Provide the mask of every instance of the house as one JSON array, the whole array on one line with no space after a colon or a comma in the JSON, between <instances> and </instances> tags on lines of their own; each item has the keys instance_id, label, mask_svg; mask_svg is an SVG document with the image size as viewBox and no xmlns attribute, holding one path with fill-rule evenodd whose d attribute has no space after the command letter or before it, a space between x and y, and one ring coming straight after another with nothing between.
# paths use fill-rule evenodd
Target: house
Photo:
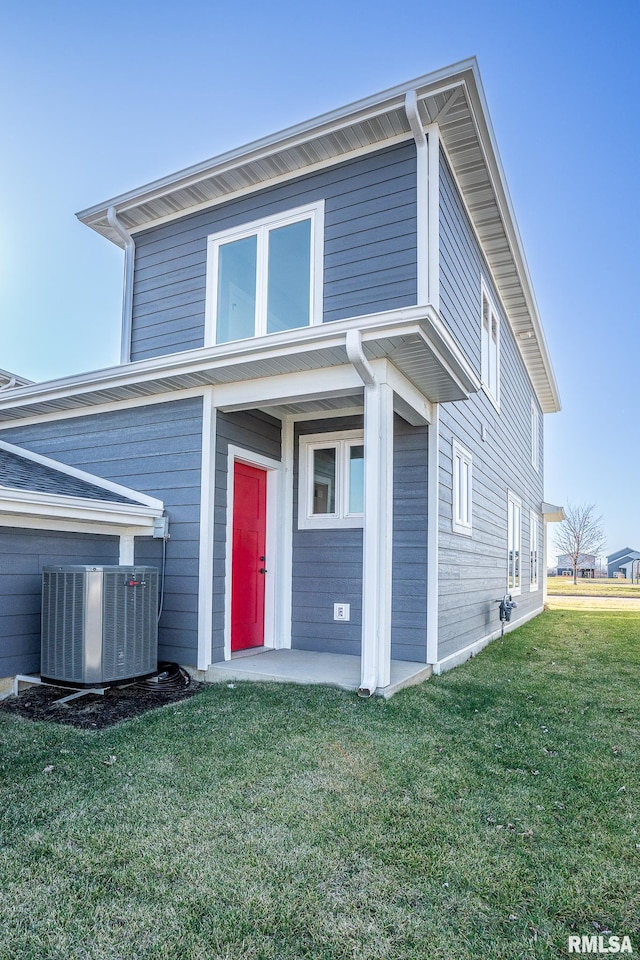
<instances>
[{"instance_id":1,"label":"house","mask_svg":"<svg viewBox=\"0 0 640 960\"><path fill-rule=\"evenodd\" d=\"M596 573L597 561L596 555L588 554L580 554L577 565L578 569L577 576L581 578L595 578ZM557 576L574 577L574 568L573 559L567 554L562 554L557 557Z\"/></svg>"},{"instance_id":2,"label":"house","mask_svg":"<svg viewBox=\"0 0 640 960\"><path fill-rule=\"evenodd\" d=\"M544 415L560 409L558 391L477 67L473 58L324 115L81 211L79 220L125 251L121 364L114 367L38 384L16 385L0 393L0 437L14 453L131 501L104 508L84 529L48 519L29 532L39 555L71 555L59 538L82 537L75 555L161 564L163 539L150 536L150 514L168 517L165 596L159 631L160 655L196 670L199 677L268 676L273 664L290 664L292 679L303 679L311 661L339 674L341 664L357 664L353 685L366 695L448 669L477 652L500 632L497 601L508 591L518 600L511 627L543 611L547 521L562 519L562 510L543 501ZM33 633L21 635L19 624L0 641L3 672L39 670ZM5 554L27 534L9 510L0 541Z\"/></svg>"},{"instance_id":3,"label":"house","mask_svg":"<svg viewBox=\"0 0 640 960\"><path fill-rule=\"evenodd\" d=\"M640 567L640 552L627 547L615 552L607 557L607 574L608 578L623 577L630 579L637 575L638 568ZM637 564L633 561L639 561Z\"/></svg>"}]
</instances>

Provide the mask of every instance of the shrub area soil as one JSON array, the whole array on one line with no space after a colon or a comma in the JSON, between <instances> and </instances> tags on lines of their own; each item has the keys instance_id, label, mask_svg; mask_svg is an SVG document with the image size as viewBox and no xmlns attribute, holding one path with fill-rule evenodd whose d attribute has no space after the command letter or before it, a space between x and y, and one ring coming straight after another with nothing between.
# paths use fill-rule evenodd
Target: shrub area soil
<instances>
[{"instance_id":1,"label":"shrub area soil","mask_svg":"<svg viewBox=\"0 0 640 960\"><path fill-rule=\"evenodd\" d=\"M84 729L103 729L168 704L179 702L196 694L205 685L189 679L185 671L180 670L178 675L171 678L168 682L138 681L128 685L108 688L103 694L88 693L65 704L55 702L76 691L48 685L35 685L22 690L17 696L12 696L0 701L0 710L19 715L27 719L64 724Z\"/></svg>"}]
</instances>

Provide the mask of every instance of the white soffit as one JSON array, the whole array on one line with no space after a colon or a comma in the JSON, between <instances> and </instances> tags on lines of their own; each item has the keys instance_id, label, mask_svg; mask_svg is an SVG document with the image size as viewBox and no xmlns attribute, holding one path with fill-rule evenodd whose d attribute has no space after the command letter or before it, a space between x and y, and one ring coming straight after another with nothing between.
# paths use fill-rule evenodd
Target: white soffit
<instances>
[{"instance_id":1,"label":"white soffit","mask_svg":"<svg viewBox=\"0 0 640 960\"><path fill-rule=\"evenodd\" d=\"M240 193L261 189L277 181L291 179L364 150L373 149L413 138L404 109L406 92L415 89L423 124L437 123L444 146L493 275L524 360L544 412L560 410L560 400L498 151L475 58L471 58L254 142L84 210L77 215L81 221L122 247L122 241L107 221L107 209L112 205L125 229L135 232L226 200Z\"/></svg>"}]
</instances>

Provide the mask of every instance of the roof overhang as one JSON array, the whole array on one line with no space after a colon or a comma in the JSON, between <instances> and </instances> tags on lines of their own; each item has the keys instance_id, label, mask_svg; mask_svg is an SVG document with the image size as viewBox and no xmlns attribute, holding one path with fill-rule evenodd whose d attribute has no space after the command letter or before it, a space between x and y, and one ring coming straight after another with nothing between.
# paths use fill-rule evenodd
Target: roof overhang
<instances>
[{"instance_id":1,"label":"roof overhang","mask_svg":"<svg viewBox=\"0 0 640 960\"><path fill-rule=\"evenodd\" d=\"M60 412L102 404L202 387L214 387L214 404L238 408L244 401L258 406L291 403L303 396L316 397L321 373L326 395L345 395L363 386L348 357L347 338L350 331L358 330L364 355L368 362L387 360L420 395L432 402L461 401L480 388L480 381L432 306L407 308L327 323L213 347L197 349L8 391L0 397L0 424L15 425L22 420Z\"/></svg>"},{"instance_id":2,"label":"roof overhang","mask_svg":"<svg viewBox=\"0 0 640 960\"><path fill-rule=\"evenodd\" d=\"M0 484L0 526L101 533L116 535L123 532L135 535L152 535L155 520L164 514L164 505L162 501L34 452L7 442L0 439L0 448L28 462L44 466L63 477L71 477L84 483L98 491L104 491L105 500L98 496L81 496ZM117 501L105 497L114 493L123 499Z\"/></svg>"},{"instance_id":3,"label":"roof overhang","mask_svg":"<svg viewBox=\"0 0 640 960\"><path fill-rule=\"evenodd\" d=\"M405 107L405 97L410 90L416 93L419 115L424 125L435 123L490 268L525 363L544 412L560 410L559 395L499 154L475 57L471 58L287 129L81 211L78 216L81 221L122 247L124 241L108 220L107 211L112 206L121 224L132 234L275 183L304 175L353 155L413 138Z\"/></svg>"},{"instance_id":4,"label":"roof overhang","mask_svg":"<svg viewBox=\"0 0 640 960\"><path fill-rule=\"evenodd\" d=\"M563 506L557 506L543 501L542 506L542 511L544 522L561 522L565 520L565 512Z\"/></svg>"}]
</instances>

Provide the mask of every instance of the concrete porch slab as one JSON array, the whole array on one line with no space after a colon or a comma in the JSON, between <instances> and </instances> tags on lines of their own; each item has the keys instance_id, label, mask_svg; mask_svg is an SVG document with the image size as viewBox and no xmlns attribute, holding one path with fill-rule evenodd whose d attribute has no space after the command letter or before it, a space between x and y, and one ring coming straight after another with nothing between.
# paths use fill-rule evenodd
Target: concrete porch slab
<instances>
[{"instance_id":1,"label":"concrete porch slab","mask_svg":"<svg viewBox=\"0 0 640 960\"><path fill-rule=\"evenodd\" d=\"M360 684L360 658L355 656L295 650L273 650L269 649L211 665L206 672L204 679L208 682L243 680L270 682L285 682L334 686L345 690L356 691ZM388 686L377 690L376 694L388 698L400 689L423 682L432 675L432 666L422 663L393 660L391 664L391 681Z\"/></svg>"}]
</instances>

